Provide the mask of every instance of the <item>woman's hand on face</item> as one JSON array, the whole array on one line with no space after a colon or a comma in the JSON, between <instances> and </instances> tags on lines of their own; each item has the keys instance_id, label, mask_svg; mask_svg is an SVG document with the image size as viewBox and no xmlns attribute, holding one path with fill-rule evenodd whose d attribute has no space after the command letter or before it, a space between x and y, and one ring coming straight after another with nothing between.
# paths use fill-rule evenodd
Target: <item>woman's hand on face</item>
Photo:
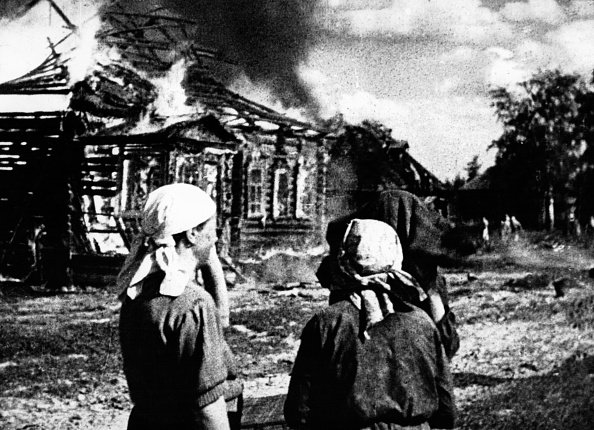
<instances>
[{"instance_id":1,"label":"woman's hand on face","mask_svg":"<svg viewBox=\"0 0 594 430\"><path fill-rule=\"evenodd\" d=\"M428 298L429 296L429 301L432 319L437 323L445 316L445 308L441 297L438 292L435 288L432 288L427 291Z\"/></svg>"}]
</instances>

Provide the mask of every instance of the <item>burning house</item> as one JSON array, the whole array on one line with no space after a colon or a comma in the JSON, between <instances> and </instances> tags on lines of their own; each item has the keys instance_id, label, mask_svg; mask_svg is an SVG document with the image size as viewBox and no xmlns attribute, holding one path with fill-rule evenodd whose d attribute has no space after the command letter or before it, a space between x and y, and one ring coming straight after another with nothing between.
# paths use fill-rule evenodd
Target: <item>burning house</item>
<instances>
[{"instance_id":1,"label":"burning house","mask_svg":"<svg viewBox=\"0 0 594 430\"><path fill-rule=\"evenodd\" d=\"M30 71L0 83L0 272L22 277L38 275L37 281L59 286L74 282L106 281L101 275L102 255L116 260L127 253L132 235L138 230L138 215L147 194L164 183L185 182L200 185L217 203L220 254L227 259L253 254L254 250L281 244L300 249L322 241L326 217L352 205L352 196L382 184L364 179L365 166L355 163L364 145L388 155L391 166L389 184L428 196L439 190L439 182L408 155L406 145L363 133L353 126L331 131L285 115L235 93L215 77L218 64L226 61L217 52L200 45L191 36L195 22L175 16L161 7L145 12L129 11L115 2L101 10L99 23L90 38L51 0L33 0L23 8L23 13L42 7L58 18L65 34L55 41L50 40L47 58ZM83 74L72 70L80 61L71 52L88 51ZM106 264L105 276L112 276L117 263ZM347 184L339 182L346 177L356 178ZM91 258L94 270L85 270ZM90 51L83 43L95 44ZM356 177L346 174L345 165Z\"/></svg>"},{"instance_id":2,"label":"burning house","mask_svg":"<svg viewBox=\"0 0 594 430\"><path fill-rule=\"evenodd\" d=\"M129 13L117 7L102 15L103 25L96 38L108 49L117 49L118 60L96 60L83 79L74 82L69 78L68 60L61 50L69 38L77 38L76 29L53 1L49 6L62 17L71 31L61 40L50 46L50 54L42 64L25 74L0 85L0 92L4 98L28 98L27 112L5 110L0 116L2 190L2 265L20 276L43 261L45 279L65 275L48 273L76 262L79 255L125 253L132 233L137 230L137 214L147 194L164 183L187 182L199 185L209 192L219 206L218 226L222 254L236 256L250 248L284 238L299 246L318 236L324 212L325 167L327 160L326 133L246 99L228 89L212 77L205 63L217 54L188 42L179 57L170 57L191 22L156 11L146 14ZM36 106L32 96L69 96L57 109L47 110ZM171 81L171 73L180 64L189 64L177 76L177 81ZM185 74L185 89L180 83Z\"/></svg>"}]
</instances>

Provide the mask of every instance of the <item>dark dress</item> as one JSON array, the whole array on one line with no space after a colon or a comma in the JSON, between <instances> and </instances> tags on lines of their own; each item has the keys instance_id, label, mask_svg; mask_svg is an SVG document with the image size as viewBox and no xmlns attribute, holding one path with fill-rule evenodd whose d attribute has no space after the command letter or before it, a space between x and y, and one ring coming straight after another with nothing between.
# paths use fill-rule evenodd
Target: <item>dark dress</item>
<instances>
[{"instance_id":1,"label":"dark dress","mask_svg":"<svg viewBox=\"0 0 594 430\"><path fill-rule=\"evenodd\" d=\"M142 293L134 300L126 299L122 306L120 318L120 336L125 373L134 407L129 420L128 429L178 429L189 430L198 428L196 417L199 410L225 394L225 381L228 374L225 362L225 345L213 299L206 291L194 284L189 284L179 297L164 296L157 292L164 274L158 273L149 276L144 281Z\"/></svg>"},{"instance_id":2,"label":"dark dress","mask_svg":"<svg viewBox=\"0 0 594 430\"><path fill-rule=\"evenodd\" d=\"M456 317L450 309L445 278L439 274L438 265L446 267L460 262L453 239L452 229L447 221L436 212L432 211L416 196L403 190L382 191L369 203L356 212L332 221L328 225L326 238L330 247L330 253L322 262L317 274L322 285L327 287L333 283L338 270L336 259L348 224L353 218L366 219L373 219L385 222L394 228L400 240L404 257L401 269L411 274L425 291L433 288L437 290L444 304L446 314L437 325L447 355L450 359L459 350L459 337L456 330ZM417 305L429 313L429 301Z\"/></svg>"},{"instance_id":3,"label":"dark dress","mask_svg":"<svg viewBox=\"0 0 594 430\"><path fill-rule=\"evenodd\" d=\"M360 312L347 300L336 303L315 315L307 324L301 336L301 343L293 369L285 406L285 420L291 428L305 427L315 429L398 429L402 426L428 425L439 428L453 428L455 419L452 381L448 362L435 325L425 313L416 307L402 304L397 311L369 329L370 338L364 341L359 335Z\"/></svg>"}]
</instances>

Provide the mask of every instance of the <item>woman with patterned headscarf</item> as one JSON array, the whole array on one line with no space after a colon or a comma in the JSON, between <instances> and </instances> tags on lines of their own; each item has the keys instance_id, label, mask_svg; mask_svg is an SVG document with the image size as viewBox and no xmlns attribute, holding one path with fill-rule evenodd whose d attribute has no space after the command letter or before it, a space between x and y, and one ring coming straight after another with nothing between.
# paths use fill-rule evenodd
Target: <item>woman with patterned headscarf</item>
<instances>
[{"instance_id":1,"label":"woman with patterned headscarf","mask_svg":"<svg viewBox=\"0 0 594 430\"><path fill-rule=\"evenodd\" d=\"M446 266L459 263L459 252L461 241L457 231L450 226L448 222L436 212L429 210L421 200L411 193L401 190L381 191L368 203L355 212L330 222L328 226L326 237L330 247L330 253L323 261L316 273L323 287L342 281L337 262L338 251L347 226L352 218L373 219L385 222L395 230L399 238L402 249L402 268L414 278L426 294L425 300L411 302L424 310L436 322L447 356L451 359L459 348L459 338L456 328L456 319L454 313L450 310L445 278L439 273L438 266ZM332 292L329 299L333 300Z\"/></svg>"},{"instance_id":2,"label":"woman with patterned headscarf","mask_svg":"<svg viewBox=\"0 0 594 430\"><path fill-rule=\"evenodd\" d=\"M394 229L384 222L370 219L353 219L348 224L337 251L338 274L325 286L331 289L332 302L329 307L313 316L303 330L300 347L294 365L285 406L286 423L292 428L325 429L403 429L453 428L455 419L452 381L447 358L435 323L425 312L408 302L425 300L425 293L413 276L402 269L403 254L400 240Z\"/></svg>"}]
</instances>

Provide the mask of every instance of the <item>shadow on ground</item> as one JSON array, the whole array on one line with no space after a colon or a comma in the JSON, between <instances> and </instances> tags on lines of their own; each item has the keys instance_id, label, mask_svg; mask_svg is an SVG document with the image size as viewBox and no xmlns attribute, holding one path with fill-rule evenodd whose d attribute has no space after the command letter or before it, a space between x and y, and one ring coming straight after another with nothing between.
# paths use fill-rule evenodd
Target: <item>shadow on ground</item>
<instances>
[{"instance_id":1,"label":"shadow on ground","mask_svg":"<svg viewBox=\"0 0 594 430\"><path fill-rule=\"evenodd\" d=\"M467 389L473 385L490 387L491 394L487 396L481 395L483 401L462 405L460 409L459 427L466 429L542 429L591 430L594 426L594 356L576 354L567 359L561 366L544 375L515 379L500 378L470 373L458 373L454 375L455 385L460 388Z\"/></svg>"}]
</instances>

